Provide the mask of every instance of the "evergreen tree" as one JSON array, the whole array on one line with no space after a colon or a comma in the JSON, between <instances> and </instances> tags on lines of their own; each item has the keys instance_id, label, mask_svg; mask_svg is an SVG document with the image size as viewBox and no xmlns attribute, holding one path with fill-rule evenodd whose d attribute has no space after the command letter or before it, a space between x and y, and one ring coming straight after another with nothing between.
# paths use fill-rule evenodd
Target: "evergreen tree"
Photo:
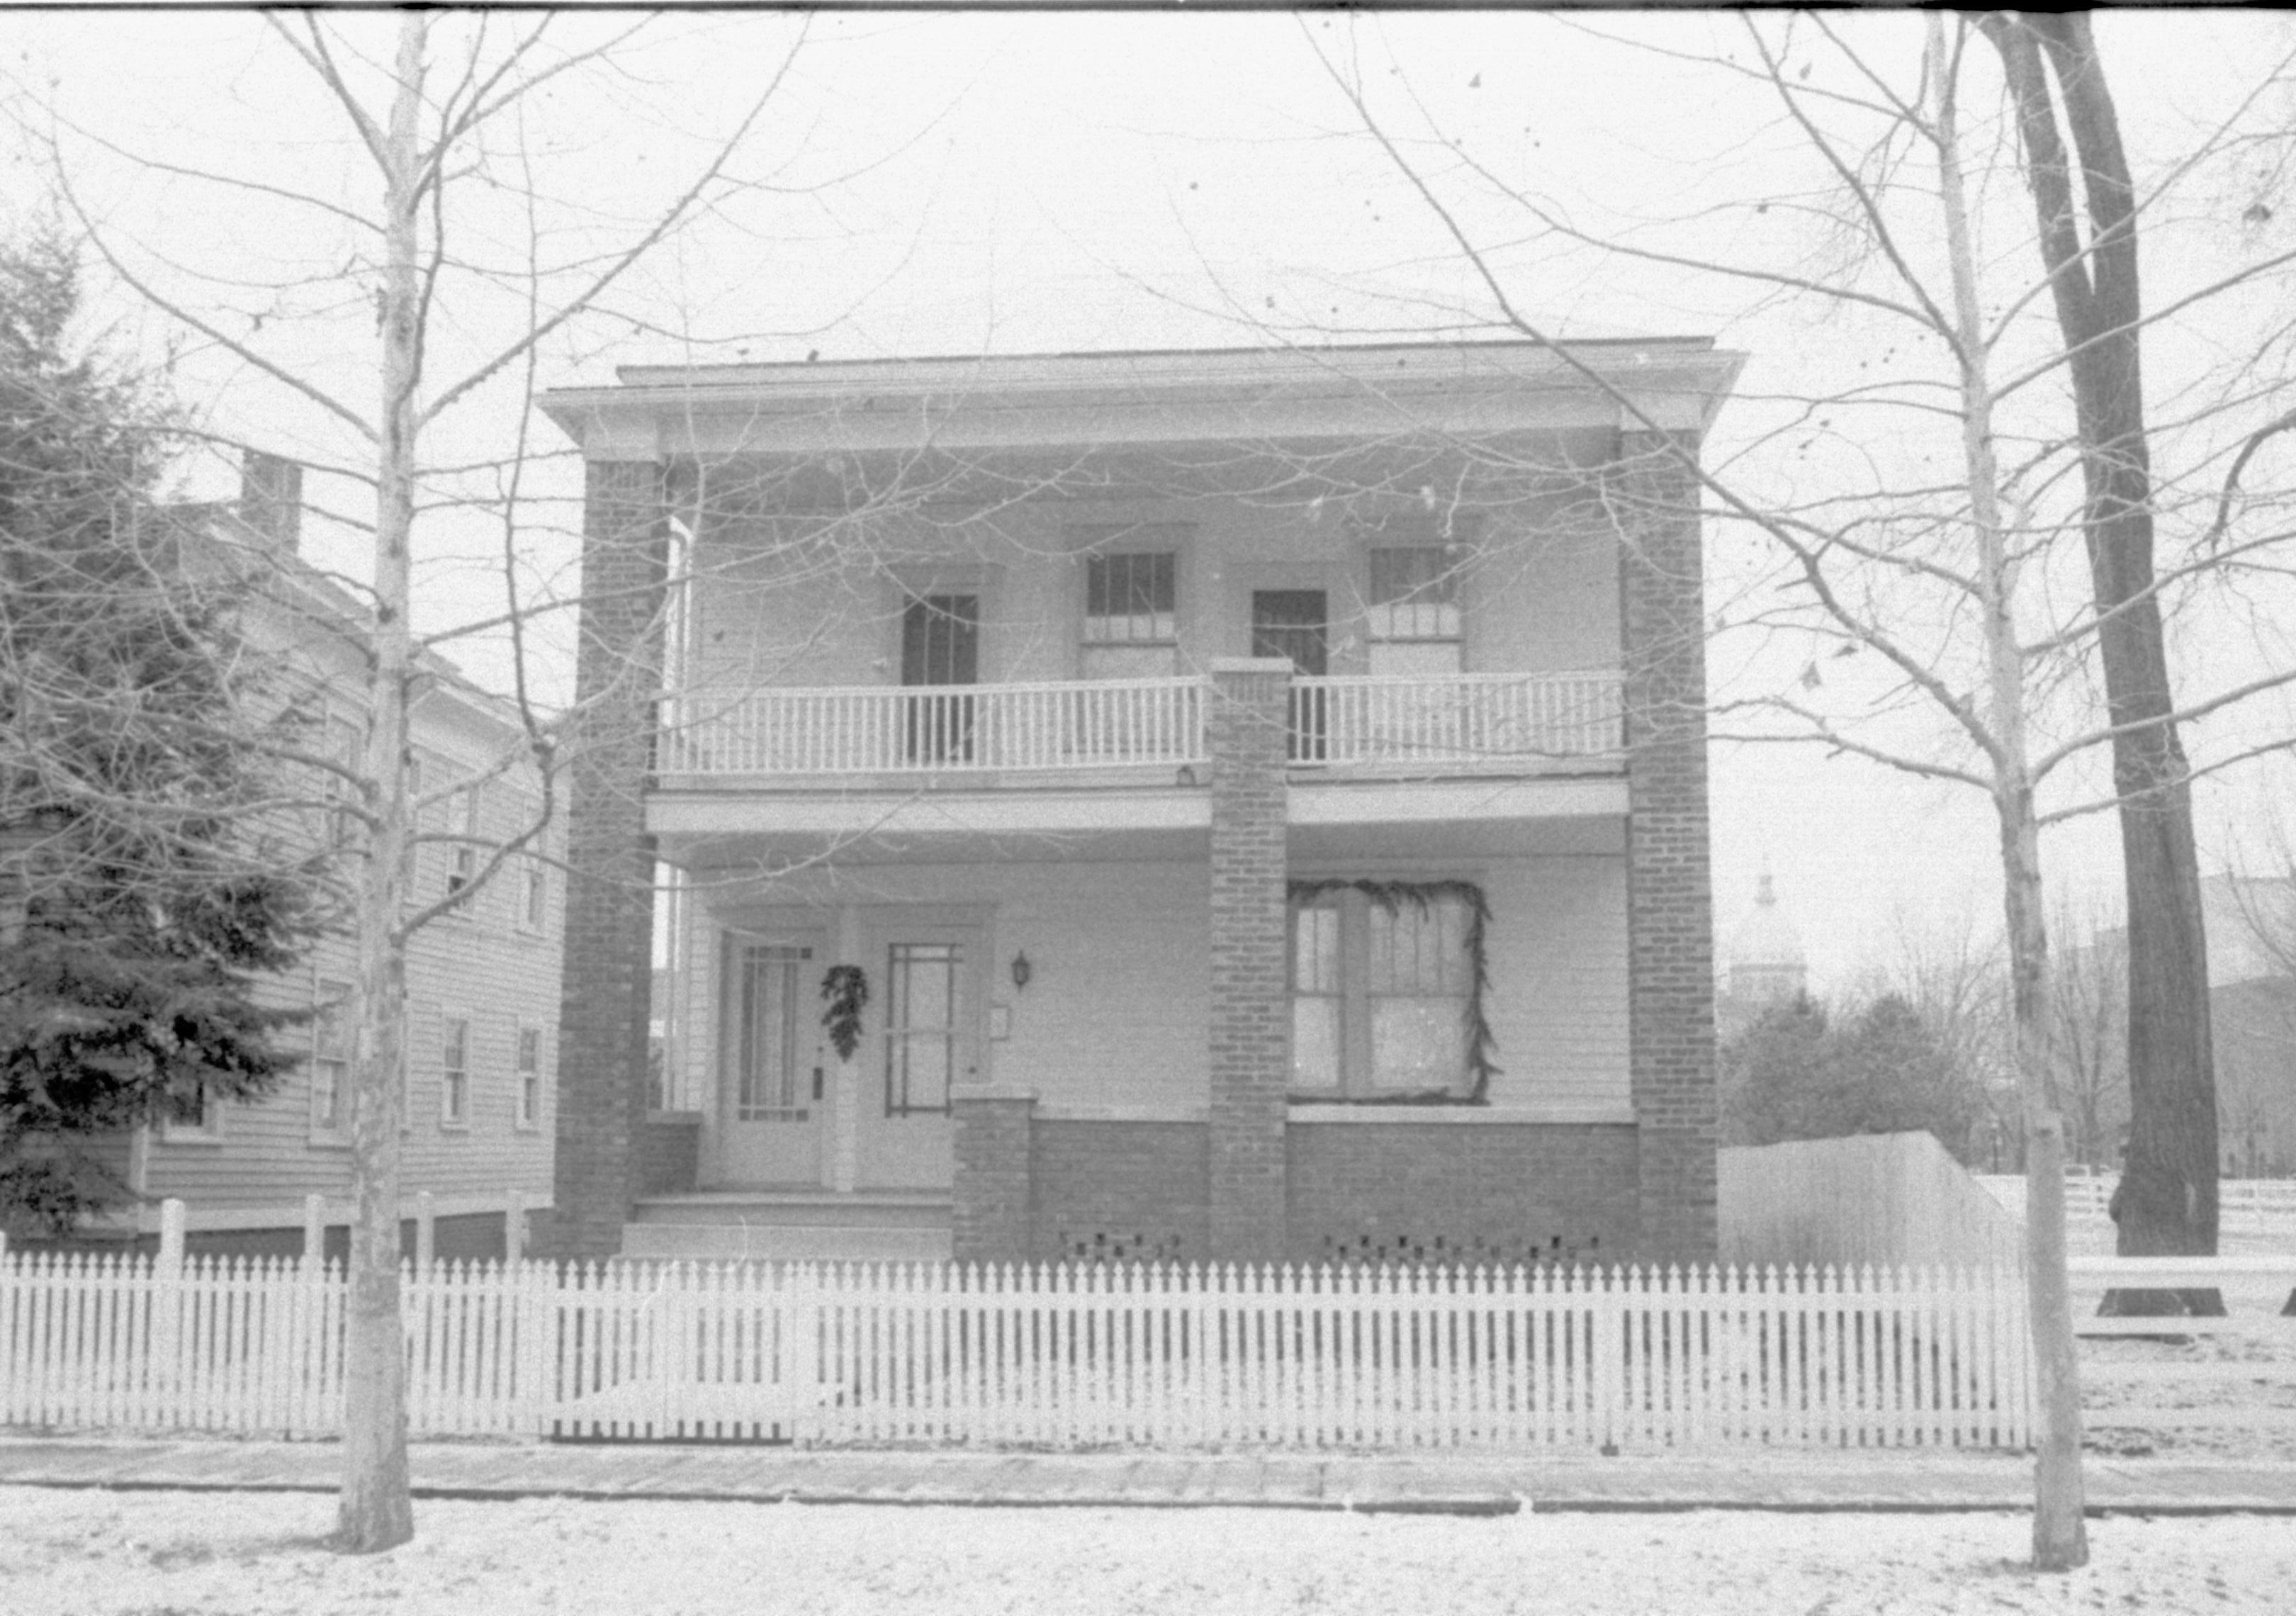
<instances>
[{"instance_id":1,"label":"evergreen tree","mask_svg":"<svg viewBox=\"0 0 2296 1616\"><path fill-rule=\"evenodd\" d=\"M153 496L170 444L171 412L149 380L73 349L80 290L71 246L51 229L0 250L0 1218L12 1226L60 1230L125 1189L92 1148L102 1136L269 1089L291 1066L272 1036L298 1015L257 1005L257 976L291 964L302 937L305 891L291 861L262 838L268 751L246 717L250 664L234 629L235 584L187 559L198 537L168 521Z\"/></svg>"},{"instance_id":2,"label":"evergreen tree","mask_svg":"<svg viewBox=\"0 0 2296 1616\"><path fill-rule=\"evenodd\" d=\"M1886 995L1837 1020L1806 995L1772 1007L1719 1052L1726 1134L1731 1144L1764 1144L1784 1141L1927 1130L1960 1160L1970 1161L1982 1110L1981 1095L1931 1029L1902 996Z\"/></svg>"}]
</instances>

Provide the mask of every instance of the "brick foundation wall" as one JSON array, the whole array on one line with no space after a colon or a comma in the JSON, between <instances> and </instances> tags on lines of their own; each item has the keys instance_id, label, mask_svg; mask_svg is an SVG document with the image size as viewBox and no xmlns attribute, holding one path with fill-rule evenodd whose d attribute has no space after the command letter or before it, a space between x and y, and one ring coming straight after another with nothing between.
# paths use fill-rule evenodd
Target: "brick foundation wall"
<instances>
[{"instance_id":1,"label":"brick foundation wall","mask_svg":"<svg viewBox=\"0 0 2296 1616\"><path fill-rule=\"evenodd\" d=\"M1639 1212L1637 1129L1628 1125L1373 1123L1297 1123L1290 1128L1288 1259L1313 1264L1335 1260L1602 1261L1628 1259L1636 1252Z\"/></svg>"},{"instance_id":2,"label":"brick foundation wall","mask_svg":"<svg viewBox=\"0 0 2296 1616\"><path fill-rule=\"evenodd\" d=\"M952 1251L958 1262L1019 1262L1031 1259L1031 1167L1034 1098L1024 1095L953 1095L954 1169L952 1188Z\"/></svg>"},{"instance_id":3,"label":"brick foundation wall","mask_svg":"<svg viewBox=\"0 0 2296 1616\"><path fill-rule=\"evenodd\" d=\"M1290 1038L1286 941L1286 717L1291 665L1281 659L1215 659L1206 737L1211 755L1209 948L1210 993L1209 1255L1218 1260L1267 1261L1281 1257L1285 1238L1284 1134Z\"/></svg>"},{"instance_id":4,"label":"brick foundation wall","mask_svg":"<svg viewBox=\"0 0 2296 1616\"><path fill-rule=\"evenodd\" d=\"M1034 1127L1031 1168L1034 1181L1033 1257L1045 1261L1095 1256L1123 1261L1201 1261L1210 1255L1207 1127L1199 1123L1038 1120Z\"/></svg>"},{"instance_id":5,"label":"brick foundation wall","mask_svg":"<svg viewBox=\"0 0 2296 1616\"><path fill-rule=\"evenodd\" d=\"M660 467L650 463L594 462L588 464L576 697L581 718L563 745L569 881L566 897L552 1253L596 1259L619 1252L623 1222L642 1186L652 915L653 848L644 830L644 794L652 764L667 555Z\"/></svg>"},{"instance_id":6,"label":"brick foundation wall","mask_svg":"<svg viewBox=\"0 0 2296 1616\"><path fill-rule=\"evenodd\" d=\"M640 1135L640 1191L646 1195L678 1194L693 1191L697 1185L702 1114L697 1112L650 1112Z\"/></svg>"},{"instance_id":7,"label":"brick foundation wall","mask_svg":"<svg viewBox=\"0 0 2296 1616\"><path fill-rule=\"evenodd\" d=\"M1698 490L1691 472L1652 436L1629 433L1607 488L1621 532L1621 587L1629 805L1628 857L1630 1074L1639 1133L1641 1247L1649 1260L1710 1261L1717 1256L1717 1109L1705 701L1705 631Z\"/></svg>"}]
</instances>

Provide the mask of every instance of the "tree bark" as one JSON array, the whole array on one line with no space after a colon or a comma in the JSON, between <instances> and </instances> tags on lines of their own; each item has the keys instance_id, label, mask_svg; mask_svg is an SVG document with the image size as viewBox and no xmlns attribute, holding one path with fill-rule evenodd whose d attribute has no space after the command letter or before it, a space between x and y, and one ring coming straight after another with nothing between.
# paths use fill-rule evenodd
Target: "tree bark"
<instances>
[{"instance_id":1,"label":"tree bark","mask_svg":"<svg viewBox=\"0 0 2296 1616\"><path fill-rule=\"evenodd\" d=\"M2071 1327L2065 1234L2062 1122L2054 1081L2047 947L2038 830L2027 737L2024 655L2015 628L2015 572L2002 524L1988 367L1957 140L1955 83L1945 51L1943 22L1933 13L1927 22L1931 75L1938 98L1936 127L1942 209L1953 289L1964 462L1981 603L1995 802L1999 828L2018 1078L2027 1144L2026 1276L2030 1336L2036 1366L2038 1419L2032 1550L2035 1569L2061 1571L2087 1562L2078 1368Z\"/></svg>"},{"instance_id":2,"label":"tree bark","mask_svg":"<svg viewBox=\"0 0 2296 1616\"><path fill-rule=\"evenodd\" d=\"M408 1541L414 1535L406 1443L405 1346L400 1306L400 1133L405 1100L406 911L413 830L407 762L412 644L408 617L420 309L417 264L416 127L428 21L421 12L402 16L396 62L397 83L381 156L385 177L385 268L381 300L382 434L379 451L368 734L365 771L373 816L358 915L360 989L356 1048L352 1164L357 1218L351 1236L343 1465L335 1542L350 1552L373 1553Z\"/></svg>"},{"instance_id":3,"label":"tree bark","mask_svg":"<svg viewBox=\"0 0 2296 1616\"><path fill-rule=\"evenodd\" d=\"M2130 1143L2112 1208L2121 1256L2214 1254L2218 1237L2218 1141L2208 980L2188 767L2176 726L2152 562L2154 537L2141 369L2141 303L2135 201L2116 114L2087 17L2004 13L1981 21L2002 58L2019 121L2043 253L2070 369L2082 450L2085 533L2110 718L2123 854L2128 946L2128 1068L2130 1088ZM2070 157L2051 98L2051 70L2080 168L2090 233L2085 250L2076 218ZM2167 1292L2146 1307L2133 1292L2109 1299L2110 1311L2184 1311ZM2186 1297L2205 1310L2222 1311L2213 1292Z\"/></svg>"}]
</instances>

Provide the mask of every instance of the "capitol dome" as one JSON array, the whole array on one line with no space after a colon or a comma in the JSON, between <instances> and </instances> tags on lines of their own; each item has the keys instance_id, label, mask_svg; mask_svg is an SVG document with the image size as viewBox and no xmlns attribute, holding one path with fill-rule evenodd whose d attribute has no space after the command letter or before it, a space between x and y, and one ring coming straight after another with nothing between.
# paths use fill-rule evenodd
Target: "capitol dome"
<instances>
[{"instance_id":1,"label":"capitol dome","mask_svg":"<svg viewBox=\"0 0 2296 1616\"><path fill-rule=\"evenodd\" d=\"M1767 869L1760 875L1753 910L1737 927L1727 956L1729 990L1733 995L1752 1000L1772 1000L1793 997L1805 989L1807 972L1806 956L1798 930L1778 906L1772 877Z\"/></svg>"}]
</instances>

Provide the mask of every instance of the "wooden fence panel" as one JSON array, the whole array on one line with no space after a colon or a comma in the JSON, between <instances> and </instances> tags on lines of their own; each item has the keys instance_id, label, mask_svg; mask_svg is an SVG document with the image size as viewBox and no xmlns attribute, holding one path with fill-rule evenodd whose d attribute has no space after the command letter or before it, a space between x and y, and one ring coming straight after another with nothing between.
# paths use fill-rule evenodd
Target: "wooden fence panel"
<instances>
[{"instance_id":1,"label":"wooden fence panel","mask_svg":"<svg viewBox=\"0 0 2296 1616\"><path fill-rule=\"evenodd\" d=\"M2030 1431L2030 1379L2014 1278L1993 1272L1876 1269L1432 1270L614 1263L591 1266L437 1264L405 1277L410 1431L418 1435L521 1435L994 1445L1517 1449L1539 1447L2023 1446ZM346 1300L343 1271L298 1261L0 1254L0 1423L21 1426L332 1434L340 1423Z\"/></svg>"}]
</instances>

